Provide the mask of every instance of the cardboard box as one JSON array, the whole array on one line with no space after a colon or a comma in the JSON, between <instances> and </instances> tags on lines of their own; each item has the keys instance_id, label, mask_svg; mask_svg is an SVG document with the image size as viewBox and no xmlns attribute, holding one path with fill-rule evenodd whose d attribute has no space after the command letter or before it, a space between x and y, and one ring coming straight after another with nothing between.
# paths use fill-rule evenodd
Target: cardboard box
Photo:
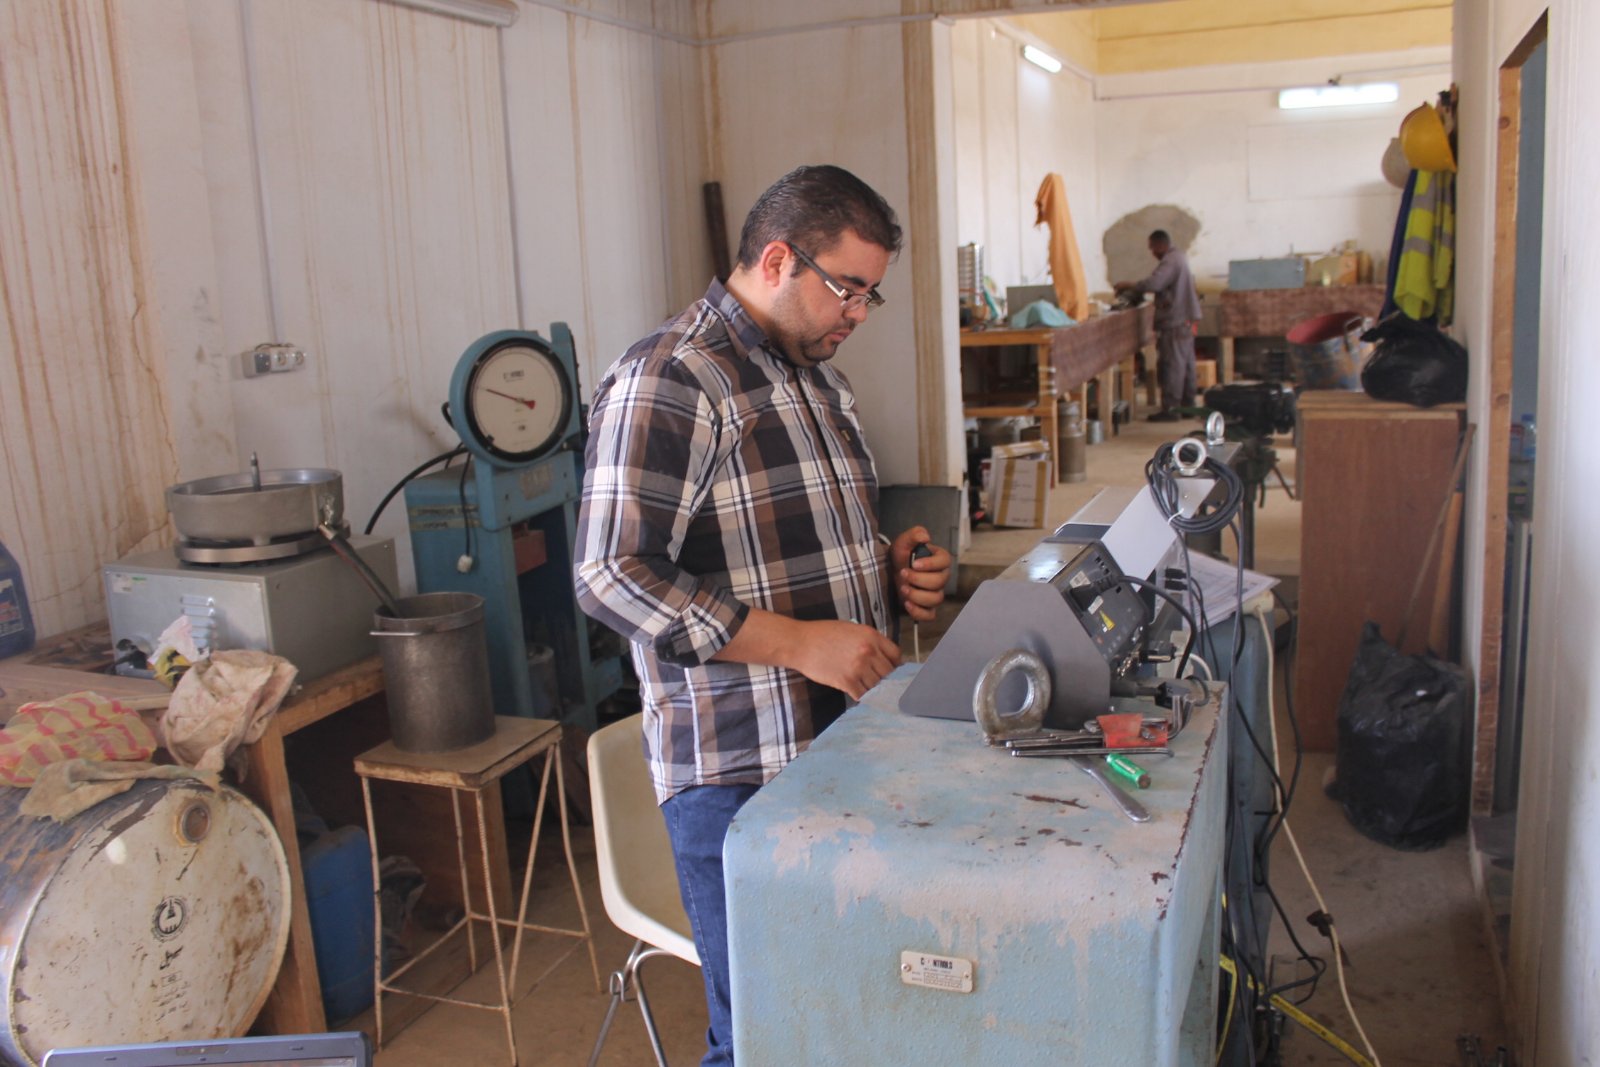
<instances>
[{"instance_id":1,"label":"cardboard box","mask_svg":"<svg viewBox=\"0 0 1600 1067\"><path fill-rule=\"evenodd\" d=\"M988 496L995 527L1044 527L1051 473L1051 464L1047 445L1040 441L1032 441L994 447L991 454L988 487Z\"/></svg>"}]
</instances>

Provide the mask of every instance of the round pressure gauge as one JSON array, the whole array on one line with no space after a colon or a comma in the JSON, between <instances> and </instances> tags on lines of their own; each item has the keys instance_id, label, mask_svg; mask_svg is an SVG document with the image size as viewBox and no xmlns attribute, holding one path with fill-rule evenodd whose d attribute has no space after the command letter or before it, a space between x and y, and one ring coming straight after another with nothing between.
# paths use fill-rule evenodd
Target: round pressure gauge
<instances>
[{"instance_id":1,"label":"round pressure gauge","mask_svg":"<svg viewBox=\"0 0 1600 1067\"><path fill-rule=\"evenodd\" d=\"M550 347L536 334L512 333L466 353L452 390L452 408L457 429L468 446L506 464L526 463L535 460L560 444L568 429L574 404L574 389L571 372Z\"/></svg>"}]
</instances>

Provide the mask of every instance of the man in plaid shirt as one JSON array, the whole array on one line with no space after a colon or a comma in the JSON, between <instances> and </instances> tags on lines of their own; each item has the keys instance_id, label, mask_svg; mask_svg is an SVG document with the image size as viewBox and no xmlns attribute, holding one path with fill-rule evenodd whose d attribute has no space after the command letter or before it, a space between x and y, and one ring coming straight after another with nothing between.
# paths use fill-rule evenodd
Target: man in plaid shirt
<instances>
[{"instance_id":1,"label":"man in plaid shirt","mask_svg":"<svg viewBox=\"0 0 1600 1067\"><path fill-rule=\"evenodd\" d=\"M838 347L883 299L876 289L901 242L901 230L888 203L852 174L833 166L807 166L785 175L759 198L743 225L737 265L725 287L714 280L704 297L631 348L601 379L592 408L575 572L583 609L630 640L642 688L645 748L674 851L681 890L702 964L710 1016L705 1067L733 1063L722 852L726 829L741 805L901 660L895 639L897 610L926 621L942 599L952 557L918 526L889 541L878 532L876 475L849 382L830 362Z\"/></svg>"}]
</instances>

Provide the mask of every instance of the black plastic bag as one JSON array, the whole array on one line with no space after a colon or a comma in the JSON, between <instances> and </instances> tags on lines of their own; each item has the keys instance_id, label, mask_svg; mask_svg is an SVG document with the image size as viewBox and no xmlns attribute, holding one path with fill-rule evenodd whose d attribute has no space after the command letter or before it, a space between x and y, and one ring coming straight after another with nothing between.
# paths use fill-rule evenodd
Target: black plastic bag
<instances>
[{"instance_id":1,"label":"black plastic bag","mask_svg":"<svg viewBox=\"0 0 1600 1067\"><path fill-rule=\"evenodd\" d=\"M1369 838L1400 849L1421 851L1438 847L1467 824L1469 798L1466 726L1470 712L1468 678L1461 668L1431 655L1406 655L1384 640L1376 623L1367 622L1338 712L1337 795L1351 824Z\"/></svg>"},{"instance_id":2,"label":"black plastic bag","mask_svg":"<svg viewBox=\"0 0 1600 1067\"><path fill-rule=\"evenodd\" d=\"M1361 383L1365 392L1376 399L1408 403L1421 407L1464 401L1467 395L1469 359L1466 349L1431 323L1414 321L1403 314L1395 314L1362 334L1361 340L1375 343L1376 349L1361 371Z\"/></svg>"}]
</instances>

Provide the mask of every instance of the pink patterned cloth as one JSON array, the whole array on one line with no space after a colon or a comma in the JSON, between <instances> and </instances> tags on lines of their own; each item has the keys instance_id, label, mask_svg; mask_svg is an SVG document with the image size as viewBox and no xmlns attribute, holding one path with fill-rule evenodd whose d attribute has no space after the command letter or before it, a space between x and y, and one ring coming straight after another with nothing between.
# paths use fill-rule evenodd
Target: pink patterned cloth
<instances>
[{"instance_id":1,"label":"pink patterned cloth","mask_svg":"<svg viewBox=\"0 0 1600 1067\"><path fill-rule=\"evenodd\" d=\"M49 701L24 704L0 732L0 783L11 786L31 786L48 765L74 759L94 761L147 761L157 748L157 738L136 712L110 699L92 692L78 692Z\"/></svg>"}]
</instances>

